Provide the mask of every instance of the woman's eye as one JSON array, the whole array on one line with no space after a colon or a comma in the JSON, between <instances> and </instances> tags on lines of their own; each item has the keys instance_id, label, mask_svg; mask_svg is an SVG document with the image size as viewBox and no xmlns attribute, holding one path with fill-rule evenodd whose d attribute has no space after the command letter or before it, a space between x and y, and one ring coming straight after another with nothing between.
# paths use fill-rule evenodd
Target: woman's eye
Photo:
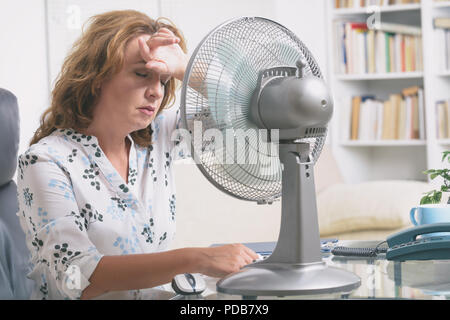
<instances>
[{"instance_id":1,"label":"woman's eye","mask_svg":"<svg viewBox=\"0 0 450 320\"><path fill-rule=\"evenodd\" d=\"M140 77L144 77L143 78L147 77L147 75L148 74L144 73L135 72L136 75Z\"/></svg>"}]
</instances>

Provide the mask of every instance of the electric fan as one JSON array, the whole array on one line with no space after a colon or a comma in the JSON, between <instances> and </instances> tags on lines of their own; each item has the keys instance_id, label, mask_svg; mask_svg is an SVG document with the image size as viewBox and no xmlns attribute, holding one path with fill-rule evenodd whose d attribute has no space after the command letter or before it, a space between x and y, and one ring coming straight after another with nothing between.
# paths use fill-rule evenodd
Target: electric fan
<instances>
[{"instance_id":1,"label":"electric fan","mask_svg":"<svg viewBox=\"0 0 450 320\"><path fill-rule=\"evenodd\" d=\"M223 23L210 32L197 47L191 57L186 70L182 88L181 103L182 126L191 133L191 154L198 167L208 180L218 188L228 194L243 200L254 201L260 204L271 203L281 197L282 212L279 237L274 251L267 259L251 264L217 282L218 293L247 296L284 296L320 294L338 292L349 292L360 286L360 278L348 271L328 266L322 261L315 194L313 167L320 154L327 132L327 125L333 113L333 104L317 64L306 46L289 30L276 22L260 17L242 17Z\"/></svg>"}]
</instances>

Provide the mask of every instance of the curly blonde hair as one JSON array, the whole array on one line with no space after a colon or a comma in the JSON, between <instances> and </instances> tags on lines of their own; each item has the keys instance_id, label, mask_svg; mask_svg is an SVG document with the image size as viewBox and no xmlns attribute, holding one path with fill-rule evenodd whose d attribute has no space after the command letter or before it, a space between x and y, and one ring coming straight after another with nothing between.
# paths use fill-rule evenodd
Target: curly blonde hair
<instances>
[{"instance_id":1,"label":"curly blonde hair","mask_svg":"<svg viewBox=\"0 0 450 320\"><path fill-rule=\"evenodd\" d=\"M57 78L52 94L51 106L42 114L39 127L30 142L31 146L57 129L67 129L82 130L89 126L93 118L93 110L100 93L100 87L103 82L117 74L123 66L125 49L127 44L132 38L144 34L152 34L162 27L168 28L181 40L179 44L183 51L186 52L186 43L180 30L169 20L165 18L152 19L145 14L132 10L125 10L121 11L112 11L93 16L88 21L88 27L74 44L69 54L64 61L62 68ZM165 108L172 105L175 101L175 92L179 84L177 79L172 78L166 85L163 99L158 114ZM151 144L152 131L150 124L148 127L131 133L132 138L138 146L147 147Z\"/></svg>"}]
</instances>

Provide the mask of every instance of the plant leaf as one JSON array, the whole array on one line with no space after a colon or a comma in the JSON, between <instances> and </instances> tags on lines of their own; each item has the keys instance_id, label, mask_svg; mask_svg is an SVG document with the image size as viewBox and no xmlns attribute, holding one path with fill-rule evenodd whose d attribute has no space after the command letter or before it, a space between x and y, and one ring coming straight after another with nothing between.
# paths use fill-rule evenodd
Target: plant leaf
<instances>
[{"instance_id":1,"label":"plant leaf","mask_svg":"<svg viewBox=\"0 0 450 320\"><path fill-rule=\"evenodd\" d=\"M433 195L433 199L435 202L433 203L440 203L442 196L442 192L435 192L435 194Z\"/></svg>"},{"instance_id":2,"label":"plant leaf","mask_svg":"<svg viewBox=\"0 0 450 320\"><path fill-rule=\"evenodd\" d=\"M432 204L432 198L428 196L423 196L425 197L422 197L420 201L420 205L427 204Z\"/></svg>"},{"instance_id":3,"label":"plant leaf","mask_svg":"<svg viewBox=\"0 0 450 320\"><path fill-rule=\"evenodd\" d=\"M434 173L430 175L430 179L432 180L441 175L438 173Z\"/></svg>"}]
</instances>

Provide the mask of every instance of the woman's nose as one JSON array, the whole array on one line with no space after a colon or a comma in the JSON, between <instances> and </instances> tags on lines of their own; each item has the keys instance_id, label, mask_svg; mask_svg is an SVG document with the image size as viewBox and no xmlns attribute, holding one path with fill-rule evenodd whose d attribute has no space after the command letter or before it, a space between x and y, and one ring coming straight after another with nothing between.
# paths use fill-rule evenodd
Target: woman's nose
<instances>
[{"instance_id":1,"label":"woman's nose","mask_svg":"<svg viewBox=\"0 0 450 320\"><path fill-rule=\"evenodd\" d=\"M163 97L164 93L164 88L161 84L159 80L157 81L153 81L152 79L152 81L148 83L146 91L146 98L151 98L157 100L161 99Z\"/></svg>"}]
</instances>

